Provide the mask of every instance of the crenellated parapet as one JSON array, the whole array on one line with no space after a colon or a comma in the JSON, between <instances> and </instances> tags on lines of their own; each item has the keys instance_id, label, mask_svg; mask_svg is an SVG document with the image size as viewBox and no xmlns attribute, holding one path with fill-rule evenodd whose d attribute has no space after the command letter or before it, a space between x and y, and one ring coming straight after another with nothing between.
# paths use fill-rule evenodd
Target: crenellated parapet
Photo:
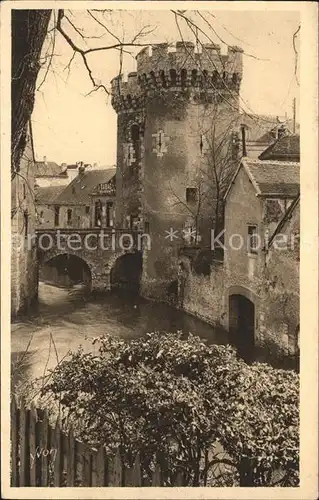
<instances>
[{"instance_id":1,"label":"crenellated parapet","mask_svg":"<svg viewBox=\"0 0 319 500\"><path fill-rule=\"evenodd\" d=\"M136 109L142 107L146 97L158 93L162 95L167 91L173 90L174 92L190 90L204 90L211 93L218 91L229 92L233 91L239 92L243 71L242 56L243 50L236 46L229 47L227 54L221 54L220 46L215 44L203 44L200 52L196 51L194 42L177 42L173 52L167 43L163 43L144 48L136 55L137 67L137 72L129 73L127 82L123 80L121 75L112 80L112 105L116 111L127 109Z\"/></svg>"},{"instance_id":2,"label":"crenellated parapet","mask_svg":"<svg viewBox=\"0 0 319 500\"><path fill-rule=\"evenodd\" d=\"M120 111L121 108L134 109L141 107L141 100L143 96L141 88L138 82L137 72L132 72L128 74L128 80L124 82L122 74L112 79L111 83L112 99L112 105L116 111Z\"/></svg>"}]
</instances>

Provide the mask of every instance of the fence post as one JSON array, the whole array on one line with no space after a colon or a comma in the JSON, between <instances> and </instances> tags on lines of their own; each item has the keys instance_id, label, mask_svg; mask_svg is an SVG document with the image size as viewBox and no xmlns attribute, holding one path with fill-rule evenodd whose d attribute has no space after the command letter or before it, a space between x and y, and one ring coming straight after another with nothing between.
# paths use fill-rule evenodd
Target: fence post
<instances>
[{"instance_id":1,"label":"fence post","mask_svg":"<svg viewBox=\"0 0 319 500\"><path fill-rule=\"evenodd\" d=\"M19 459L19 410L17 406L17 402L15 396L13 396L11 402L11 426L10 430L11 434L11 486L15 487L19 486L19 465L18 467Z\"/></svg>"},{"instance_id":2,"label":"fence post","mask_svg":"<svg viewBox=\"0 0 319 500\"><path fill-rule=\"evenodd\" d=\"M155 470L153 471L152 478L152 482L151 486L161 486L161 471L160 464L158 463L156 463Z\"/></svg>"},{"instance_id":3,"label":"fence post","mask_svg":"<svg viewBox=\"0 0 319 500\"><path fill-rule=\"evenodd\" d=\"M179 471L176 476L175 482L175 486L183 486L183 476L181 472Z\"/></svg>"},{"instance_id":4,"label":"fence post","mask_svg":"<svg viewBox=\"0 0 319 500\"><path fill-rule=\"evenodd\" d=\"M49 464L48 453L44 453L45 449L47 452L50 448L50 430L48 417L47 410L43 410L41 413L40 439L39 447L42 449L41 466L41 486L49 486ZM39 416L39 411L38 414Z\"/></svg>"},{"instance_id":5,"label":"fence post","mask_svg":"<svg viewBox=\"0 0 319 500\"><path fill-rule=\"evenodd\" d=\"M55 430L54 435L54 440L56 451L56 455L54 463L54 486L57 487L62 486L63 476L63 436L61 432L60 419L58 418L56 422Z\"/></svg>"},{"instance_id":6,"label":"fence post","mask_svg":"<svg viewBox=\"0 0 319 500\"><path fill-rule=\"evenodd\" d=\"M20 467L19 486L29 486L30 480L30 458L29 435L29 426L30 412L26 407L24 398L21 399L20 418Z\"/></svg>"},{"instance_id":7,"label":"fence post","mask_svg":"<svg viewBox=\"0 0 319 500\"><path fill-rule=\"evenodd\" d=\"M95 477L96 477L95 482L97 484L91 484L94 486L106 486L107 484L107 460L105 450L103 446L100 446L100 447L97 452L94 456L94 467L96 472Z\"/></svg>"},{"instance_id":8,"label":"fence post","mask_svg":"<svg viewBox=\"0 0 319 500\"><path fill-rule=\"evenodd\" d=\"M39 470L41 473L41 469L39 465L41 458L38 454L39 450L38 451L37 420L37 413L35 408L33 404L31 404L30 413L29 435L30 457L31 460L30 465L30 486L37 486L37 480L39 477Z\"/></svg>"},{"instance_id":9,"label":"fence post","mask_svg":"<svg viewBox=\"0 0 319 500\"><path fill-rule=\"evenodd\" d=\"M140 455L141 454L137 453L134 463L133 468L133 486L139 487L143 484L142 483L141 466Z\"/></svg>"},{"instance_id":10,"label":"fence post","mask_svg":"<svg viewBox=\"0 0 319 500\"><path fill-rule=\"evenodd\" d=\"M75 441L72 428L70 428L68 436L67 457L67 486L75 486L76 470L76 441Z\"/></svg>"},{"instance_id":11,"label":"fence post","mask_svg":"<svg viewBox=\"0 0 319 500\"><path fill-rule=\"evenodd\" d=\"M91 486L92 484L92 455L91 451L86 444L83 447L83 464L84 462L83 470L84 468L83 475L83 486Z\"/></svg>"},{"instance_id":12,"label":"fence post","mask_svg":"<svg viewBox=\"0 0 319 500\"><path fill-rule=\"evenodd\" d=\"M117 449L116 453L112 460L109 461L110 465L109 470L108 482L108 486L112 486L117 487L122 486L122 464L119 449Z\"/></svg>"}]
</instances>

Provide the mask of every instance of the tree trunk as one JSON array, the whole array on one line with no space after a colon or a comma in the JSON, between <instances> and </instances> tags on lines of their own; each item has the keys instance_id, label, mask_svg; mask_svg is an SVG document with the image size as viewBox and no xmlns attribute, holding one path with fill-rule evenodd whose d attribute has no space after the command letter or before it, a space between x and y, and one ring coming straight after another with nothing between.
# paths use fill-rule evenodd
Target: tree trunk
<instances>
[{"instance_id":1,"label":"tree trunk","mask_svg":"<svg viewBox=\"0 0 319 500\"><path fill-rule=\"evenodd\" d=\"M20 161L26 145L27 128L33 109L34 105L37 75L40 69L40 59L42 47L45 39L51 14L51 10L12 10L12 64L11 99L12 103L11 134L11 166L12 174L19 170Z\"/></svg>"}]
</instances>

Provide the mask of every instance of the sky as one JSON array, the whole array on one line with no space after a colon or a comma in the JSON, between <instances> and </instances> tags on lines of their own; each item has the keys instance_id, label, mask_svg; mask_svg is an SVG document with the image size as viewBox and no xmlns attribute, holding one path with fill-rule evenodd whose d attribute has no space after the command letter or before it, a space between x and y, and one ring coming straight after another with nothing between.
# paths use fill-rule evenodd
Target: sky
<instances>
[{"instance_id":1,"label":"sky","mask_svg":"<svg viewBox=\"0 0 319 500\"><path fill-rule=\"evenodd\" d=\"M67 66L74 52L60 34L55 34L55 46L52 52L53 30L45 45L43 55L49 50L53 55L48 72L45 64L41 70L38 78L35 104L32 120L36 159L41 160L45 155L49 161L72 163L79 161L104 166L114 165L116 161L116 114L111 105L111 98L102 90L91 93L92 85L80 54L74 57L69 72ZM292 101L295 96L297 100L297 120L299 113L299 88L295 74L295 54L291 40L299 24L299 13L295 11L224 11L211 9L200 16L195 12L191 13L192 18L211 40L203 38L204 43L211 41L221 44L222 52L227 49L227 45L237 45L243 48L245 53L243 59L244 67L240 95L242 108L249 113L276 115L292 117ZM173 13L169 11L144 11L124 11L92 12L113 34L122 40L129 41L143 28L147 31L141 43L177 42L180 37ZM63 26L77 44L84 48L103 46L113 44L115 39L85 11L66 11L71 23L64 19ZM118 50L92 52L88 57L94 78L108 88L110 80L119 73L120 59ZM142 47L129 48L131 54L124 54L122 68L124 74L135 70L135 55ZM181 20L179 24L184 40L194 40L194 36ZM73 29L71 22L83 35L95 38L84 39ZM297 38L297 51L299 51L299 39ZM208 26L207 20L213 28ZM298 60L297 75L299 71Z\"/></svg>"}]
</instances>

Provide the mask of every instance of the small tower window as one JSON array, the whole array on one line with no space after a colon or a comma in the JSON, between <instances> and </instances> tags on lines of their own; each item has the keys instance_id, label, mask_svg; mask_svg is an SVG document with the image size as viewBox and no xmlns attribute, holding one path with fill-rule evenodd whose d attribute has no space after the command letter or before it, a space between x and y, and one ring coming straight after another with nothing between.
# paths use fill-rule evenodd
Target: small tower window
<instances>
[{"instance_id":1,"label":"small tower window","mask_svg":"<svg viewBox=\"0 0 319 500\"><path fill-rule=\"evenodd\" d=\"M86 206L85 209L85 213L88 214L90 213L90 206Z\"/></svg>"},{"instance_id":2,"label":"small tower window","mask_svg":"<svg viewBox=\"0 0 319 500\"><path fill-rule=\"evenodd\" d=\"M233 73L232 78L233 83L236 84L237 84L239 79L238 77L238 73Z\"/></svg>"},{"instance_id":3,"label":"small tower window","mask_svg":"<svg viewBox=\"0 0 319 500\"><path fill-rule=\"evenodd\" d=\"M25 238L29 237L28 236L28 231L29 215L28 210L26 209L23 214L24 218L24 228Z\"/></svg>"},{"instance_id":4,"label":"small tower window","mask_svg":"<svg viewBox=\"0 0 319 500\"><path fill-rule=\"evenodd\" d=\"M186 189L186 202L189 203L195 203L197 200L197 188L189 187L187 188Z\"/></svg>"},{"instance_id":5,"label":"small tower window","mask_svg":"<svg viewBox=\"0 0 319 500\"><path fill-rule=\"evenodd\" d=\"M247 247L248 253L252 254L256 254L258 249L258 241L257 226L255 225L248 225L248 242Z\"/></svg>"},{"instance_id":6,"label":"small tower window","mask_svg":"<svg viewBox=\"0 0 319 500\"><path fill-rule=\"evenodd\" d=\"M131 139L133 143L136 143L139 139L139 126L135 124L134 123L131 127Z\"/></svg>"},{"instance_id":7,"label":"small tower window","mask_svg":"<svg viewBox=\"0 0 319 500\"><path fill-rule=\"evenodd\" d=\"M162 69L160 72L160 76L161 82L163 87L165 88L167 87L166 76L165 78L165 73Z\"/></svg>"},{"instance_id":8,"label":"small tower window","mask_svg":"<svg viewBox=\"0 0 319 500\"><path fill-rule=\"evenodd\" d=\"M176 82L177 78L176 71L175 69L170 69L170 76L171 84L172 86L176 86Z\"/></svg>"},{"instance_id":9,"label":"small tower window","mask_svg":"<svg viewBox=\"0 0 319 500\"><path fill-rule=\"evenodd\" d=\"M187 71L184 67L181 71L181 86L184 87L186 86L187 78Z\"/></svg>"},{"instance_id":10,"label":"small tower window","mask_svg":"<svg viewBox=\"0 0 319 500\"><path fill-rule=\"evenodd\" d=\"M131 146L129 149L129 160L130 166L137 161L138 161L139 157L139 145L140 133L140 129L139 125L135 124L134 123L131 127L130 131L131 139Z\"/></svg>"},{"instance_id":11,"label":"small tower window","mask_svg":"<svg viewBox=\"0 0 319 500\"><path fill-rule=\"evenodd\" d=\"M191 82L192 86L196 86L197 80L197 71L198 70L194 69L193 68L191 78Z\"/></svg>"},{"instance_id":12,"label":"small tower window","mask_svg":"<svg viewBox=\"0 0 319 500\"><path fill-rule=\"evenodd\" d=\"M67 225L72 225L72 209L68 209L67 212Z\"/></svg>"},{"instance_id":13,"label":"small tower window","mask_svg":"<svg viewBox=\"0 0 319 500\"><path fill-rule=\"evenodd\" d=\"M59 226L60 207L59 206L55 206L54 209L54 224L55 226Z\"/></svg>"},{"instance_id":14,"label":"small tower window","mask_svg":"<svg viewBox=\"0 0 319 500\"><path fill-rule=\"evenodd\" d=\"M150 74L153 84L155 84L156 86L157 82L156 77L154 71L151 71Z\"/></svg>"},{"instance_id":15,"label":"small tower window","mask_svg":"<svg viewBox=\"0 0 319 500\"><path fill-rule=\"evenodd\" d=\"M212 78L212 82L215 83L217 82L218 78L219 75L217 70L215 70L214 72L213 70Z\"/></svg>"},{"instance_id":16,"label":"small tower window","mask_svg":"<svg viewBox=\"0 0 319 500\"><path fill-rule=\"evenodd\" d=\"M200 137L200 141L199 145L200 147L200 151L201 155L203 155L208 152L209 148L209 146L207 138L204 134L201 134Z\"/></svg>"}]
</instances>

